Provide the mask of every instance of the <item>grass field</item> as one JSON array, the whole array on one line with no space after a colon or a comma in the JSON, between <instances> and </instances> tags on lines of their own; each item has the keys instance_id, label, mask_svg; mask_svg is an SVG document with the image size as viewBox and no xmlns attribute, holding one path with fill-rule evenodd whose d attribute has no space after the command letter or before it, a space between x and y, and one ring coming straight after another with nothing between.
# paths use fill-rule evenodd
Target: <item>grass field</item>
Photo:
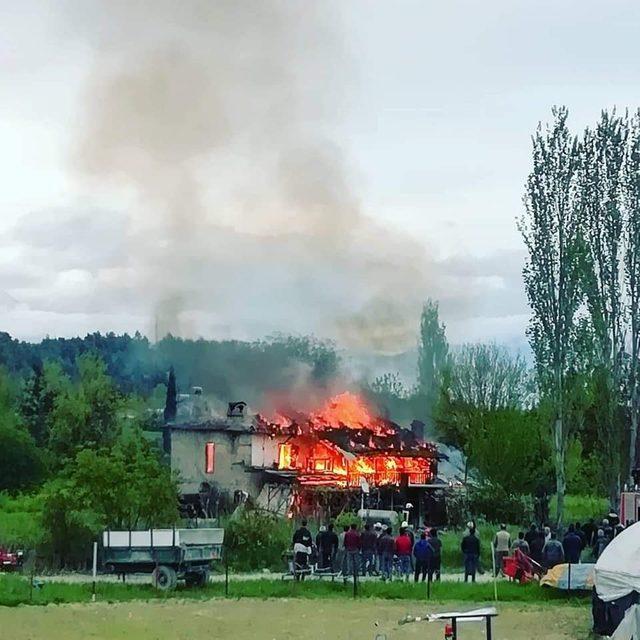
<instances>
[{"instance_id":1,"label":"grass field","mask_svg":"<svg viewBox=\"0 0 640 640\"><path fill-rule=\"evenodd\" d=\"M105 603L40 607L0 608L0 637L15 640L121 640L196 640L212 638L242 640L371 640L383 633L388 640L442 640L444 622L398 625L398 621L407 614L418 615L444 610L443 606L416 601L403 602L372 599L338 601L333 599L311 603L304 599L267 600L218 600L196 601L174 600L109 604ZM546 606L527 604L502 603L497 606L499 615L494 624L494 639L499 640L529 640L535 637L543 637L547 640L587 639L589 632L589 609L566 605ZM461 633L464 640L485 638L483 625L467 624ZM463 602L452 602L445 610L467 609L474 606Z\"/></svg>"},{"instance_id":2,"label":"grass field","mask_svg":"<svg viewBox=\"0 0 640 640\"><path fill-rule=\"evenodd\" d=\"M353 599L353 583L344 585L340 579L333 583L325 581L306 581L302 583L270 579L230 581L228 597L262 599L272 598L292 599ZM37 605L90 602L92 597L92 586L86 583L46 582L41 589L31 590L29 581L19 576L5 575L0 578L0 605L7 607L30 604ZM100 582L97 586L97 600L109 602L128 602L138 600L202 600L225 597L225 586L223 582L212 582L205 589L180 587L174 591L166 593L158 591L148 584L134 584L128 585ZM542 588L534 584L523 586L501 580L498 584L498 596L501 601L528 603L543 603L549 606L570 606L582 608L588 605L590 601L588 597L567 596L557 590ZM432 583L431 598L433 602L480 602L494 600L493 583L466 584L459 582ZM417 600L426 599L426 589L423 583L404 583L400 582L384 583L375 581L358 583L358 599Z\"/></svg>"}]
</instances>

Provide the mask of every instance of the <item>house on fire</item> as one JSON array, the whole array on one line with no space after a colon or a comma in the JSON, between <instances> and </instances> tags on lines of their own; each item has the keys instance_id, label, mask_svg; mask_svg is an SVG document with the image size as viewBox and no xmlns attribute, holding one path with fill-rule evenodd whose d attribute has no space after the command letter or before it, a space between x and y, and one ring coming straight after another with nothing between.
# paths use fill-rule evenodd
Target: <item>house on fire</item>
<instances>
[{"instance_id":1,"label":"house on fire","mask_svg":"<svg viewBox=\"0 0 640 640\"><path fill-rule=\"evenodd\" d=\"M449 484L438 477L438 463L443 458L435 445L422 439L419 428L405 429L386 419L371 416L361 400L354 394L344 393L331 399L320 411L307 414L289 412L268 417L260 414L248 415L245 403L231 403L225 418L189 419L167 425L165 443L170 452L172 470L178 474L184 504L194 515L215 516L220 508L250 499L266 509L282 514L301 514L330 518L346 508L359 508L362 502L370 508L392 509L413 503L413 518L430 518L436 522L442 519L437 495Z\"/></svg>"}]
</instances>

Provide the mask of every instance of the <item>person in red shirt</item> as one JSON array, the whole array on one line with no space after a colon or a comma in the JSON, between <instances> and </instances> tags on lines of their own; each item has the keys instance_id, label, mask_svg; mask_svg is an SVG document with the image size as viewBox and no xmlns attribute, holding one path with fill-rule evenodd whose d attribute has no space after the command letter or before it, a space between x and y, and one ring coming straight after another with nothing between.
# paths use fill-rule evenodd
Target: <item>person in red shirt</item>
<instances>
[{"instance_id":1,"label":"person in red shirt","mask_svg":"<svg viewBox=\"0 0 640 640\"><path fill-rule=\"evenodd\" d=\"M399 564L399 568L401 577L408 581L411 570L411 561L412 545L411 540L405 528L401 528L398 536L395 541L395 552L398 558Z\"/></svg>"},{"instance_id":2,"label":"person in red shirt","mask_svg":"<svg viewBox=\"0 0 640 640\"><path fill-rule=\"evenodd\" d=\"M346 581L348 576L358 575L360 568L360 562L361 536L357 529L355 522L345 534L344 543L346 555L346 574L344 574L344 580Z\"/></svg>"}]
</instances>

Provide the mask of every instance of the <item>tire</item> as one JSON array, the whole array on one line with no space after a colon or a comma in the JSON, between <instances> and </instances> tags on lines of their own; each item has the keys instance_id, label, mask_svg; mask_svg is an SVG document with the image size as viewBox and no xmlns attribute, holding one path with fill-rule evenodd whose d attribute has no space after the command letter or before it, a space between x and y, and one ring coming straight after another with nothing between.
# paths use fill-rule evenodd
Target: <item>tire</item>
<instances>
[{"instance_id":1,"label":"tire","mask_svg":"<svg viewBox=\"0 0 640 640\"><path fill-rule=\"evenodd\" d=\"M154 587L162 591L166 591L173 590L177 584L177 577L176 572L172 567L165 565L160 565L152 572L152 582Z\"/></svg>"},{"instance_id":2,"label":"tire","mask_svg":"<svg viewBox=\"0 0 640 640\"><path fill-rule=\"evenodd\" d=\"M106 563L103 568L105 573L112 574L116 573L116 569L115 565L111 563Z\"/></svg>"},{"instance_id":3,"label":"tire","mask_svg":"<svg viewBox=\"0 0 640 640\"><path fill-rule=\"evenodd\" d=\"M199 572L190 572L185 575L185 582L186 586L191 587L196 587L201 588L207 586L209 579L209 570L204 570Z\"/></svg>"}]
</instances>

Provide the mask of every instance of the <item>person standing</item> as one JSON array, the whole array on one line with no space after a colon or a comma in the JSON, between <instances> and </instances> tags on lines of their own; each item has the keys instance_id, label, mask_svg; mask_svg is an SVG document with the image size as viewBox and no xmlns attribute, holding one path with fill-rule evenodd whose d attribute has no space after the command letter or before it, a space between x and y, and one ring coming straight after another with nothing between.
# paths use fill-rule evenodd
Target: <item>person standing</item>
<instances>
[{"instance_id":1,"label":"person standing","mask_svg":"<svg viewBox=\"0 0 640 640\"><path fill-rule=\"evenodd\" d=\"M411 560L412 548L411 539L408 534L406 529L403 527L395 541L395 552L398 557L400 574L403 579L408 580L411 569Z\"/></svg>"},{"instance_id":2,"label":"person standing","mask_svg":"<svg viewBox=\"0 0 640 640\"><path fill-rule=\"evenodd\" d=\"M321 558L322 568L332 570L334 572L339 541L334 529L334 523L329 523L327 530L321 538L322 545L319 550L319 553Z\"/></svg>"},{"instance_id":3,"label":"person standing","mask_svg":"<svg viewBox=\"0 0 640 640\"><path fill-rule=\"evenodd\" d=\"M537 534L530 544L530 556L537 564L542 566L543 562L542 551L544 547L545 543L545 536L542 530L537 532Z\"/></svg>"},{"instance_id":4,"label":"person standing","mask_svg":"<svg viewBox=\"0 0 640 640\"><path fill-rule=\"evenodd\" d=\"M605 535L603 529L601 528L597 530L597 531L593 548L593 555L596 562L600 556L609 543L609 541Z\"/></svg>"},{"instance_id":5,"label":"person standing","mask_svg":"<svg viewBox=\"0 0 640 640\"><path fill-rule=\"evenodd\" d=\"M480 542L475 533L475 527L469 528L469 533L464 537L461 543L461 549L464 556L464 578L465 584L471 576L472 583L476 581L476 575L480 553Z\"/></svg>"},{"instance_id":6,"label":"person standing","mask_svg":"<svg viewBox=\"0 0 640 640\"><path fill-rule=\"evenodd\" d=\"M296 580L304 580L304 576L308 569L308 559L312 549L312 537L307 525L307 521L302 519L301 526L295 531L292 539L294 555L294 576Z\"/></svg>"},{"instance_id":7,"label":"person standing","mask_svg":"<svg viewBox=\"0 0 640 640\"><path fill-rule=\"evenodd\" d=\"M429 579L432 580L435 574L435 580L440 581L441 577L441 560L442 542L438 536L438 531L435 527L429 530L428 544L433 549L433 555L430 567L430 572Z\"/></svg>"},{"instance_id":8,"label":"person standing","mask_svg":"<svg viewBox=\"0 0 640 640\"><path fill-rule=\"evenodd\" d=\"M378 546L381 558L381 572L383 581L390 580L392 579L393 558L395 551L395 541L393 537L391 527L386 527L378 541Z\"/></svg>"},{"instance_id":9,"label":"person standing","mask_svg":"<svg viewBox=\"0 0 640 640\"><path fill-rule=\"evenodd\" d=\"M585 546L591 548L595 542L595 538L597 531L597 529L593 518L590 518L587 523L583 524L582 530L585 537Z\"/></svg>"},{"instance_id":10,"label":"person standing","mask_svg":"<svg viewBox=\"0 0 640 640\"><path fill-rule=\"evenodd\" d=\"M315 543L317 558L317 565L320 570L325 568L323 555L322 551L324 546L327 529L326 525L321 525L319 529L315 539Z\"/></svg>"},{"instance_id":11,"label":"person standing","mask_svg":"<svg viewBox=\"0 0 640 640\"><path fill-rule=\"evenodd\" d=\"M345 546L345 538L346 534L349 530L349 526L345 525L342 532L338 536L339 543L337 556L336 569L345 575L346 575L347 571L347 558Z\"/></svg>"},{"instance_id":12,"label":"person standing","mask_svg":"<svg viewBox=\"0 0 640 640\"><path fill-rule=\"evenodd\" d=\"M582 548L582 541L580 537L576 532L573 524L571 524L568 529L567 533L563 539L562 545L565 561L571 564L577 564L580 560L580 555Z\"/></svg>"},{"instance_id":13,"label":"person standing","mask_svg":"<svg viewBox=\"0 0 640 640\"><path fill-rule=\"evenodd\" d=\"M367 523L364 528L361 539L362 561L362 572L363 576L368 575L374 575L375 571L375 560L377 541L377 537L374 531L372 531L371 525Z\"/></svg>"},{"instance_id":14,"label":"person standing","mask_svg":"<svg viewBox=\"0 0 640 640\"><path fill-rule=\"evenodd\" d=\"M551 569L555 566L564 562L564 552L562 544L557 539L556 532L550 533L550 539L545 544L542 551L543 561L543 565L547 570Z\"/></svg>"},{"instance_id":15,"label":"person standing","mask_svg":"<svg viewBox=\"0 0 640 640\"><path fill-rule=\"evenodd\" d=\"M581 541L581 552L586 548L587 544L587 540L586 535L583 530L581 523L577 522L575 524L575 533L580 537Z\"/></svg>"},{"instance_id":16,"label":"person standing","mask_svg":"<svg viewBox=\"0 0 640 640\"><path fill-rule=\"evenodd\" d=\"M428 544L426 533L422 532L418 541L414 546L413 553L415 560L414 581L417 582L421 573L423 583L426 579L427 573L432 574L431 566L433 558L433 548Z\"/></svg>"},{"instance_id":17,"label":"person standing","mask_svg":"<svg viewBox=\"0 0 640 640\"><path fill-rule=\"evenodd\" d=\"M526 540L524 532L520 531L517 538L511 546L511 550L513 553L517 549L528 556L530 556L530 546Z\"/></svg>"},{"instance_id":18,"label":"person standing","mask_svg":"<svg viewBox=\"0 0 640 640\"><path fill-rule=\"evenodd\" d=\"M495 575L497 576L502 569L502 564L503 558L507 557L509 553L511 541L510 535L505 524L501 524L500 529L496 534L493 542L495 561Z\"/></svg>"},{"instance_id":19,"label":"person standing","mask_svg":"<svg viewBox=\"0 0 640 640\"><path fill-rule=\"evenodd\" d=\"M529 529L526 534L525 533L524 540L526 541L530 548L533 541L538 535L538 532L537 527L535 523L532 523Z\"/></svg>"},{"instance_id":20,"label":"person standing","mask_svg":"<svg viewBox=\"0 0 640 640\"><path fill-rule=\"evenodd\" d=\"M348 576L358 575L360 570L360 562L361 536L357 529L357 525L353 523L345 534L345 548L347 561L346 562L346 572L344 575L345 583Z\"/></svg>"},{"instance_id":21,"label":"person standing","mask_svg":"<svg viewBox=\"0 0 640 640\"><path fill-rule=\"evenodd\" d=\"M381 575L382 569L382 553L380 547L380 539L384 532L382 525L379 521L374 524L374 532L376 536L375 567L376 571L376 575Z\"/></svg>"}]
</instances>

